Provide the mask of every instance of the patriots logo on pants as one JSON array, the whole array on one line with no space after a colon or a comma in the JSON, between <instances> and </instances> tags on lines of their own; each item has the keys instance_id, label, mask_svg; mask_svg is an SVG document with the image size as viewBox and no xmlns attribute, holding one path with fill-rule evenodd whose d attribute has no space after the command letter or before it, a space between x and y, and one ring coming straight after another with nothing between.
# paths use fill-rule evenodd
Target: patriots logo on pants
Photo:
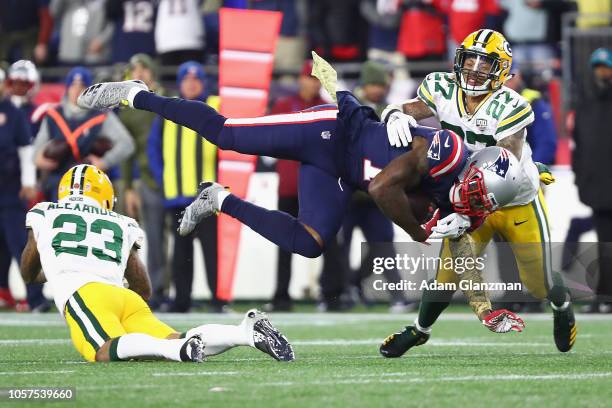
<instances>
[{"instance_id":1,"label":"patriots logo on pants","mask_svg":"<svg viewBox=\"0 0 612 408\"><path fill-rule=\"evenodd\" d=\"M501 153L495 161L495 162L490 165L487 169L493 171L501 177L506 178L510 164L510 160L508 155L508 151L504 149L501 149Z\"/></svg>"}]
</instances>

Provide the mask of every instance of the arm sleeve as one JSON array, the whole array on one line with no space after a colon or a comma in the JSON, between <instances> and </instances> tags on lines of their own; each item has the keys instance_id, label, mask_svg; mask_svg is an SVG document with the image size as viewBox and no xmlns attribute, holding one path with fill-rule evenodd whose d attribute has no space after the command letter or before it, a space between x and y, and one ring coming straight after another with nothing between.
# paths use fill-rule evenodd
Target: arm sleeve
<instances>
[{"instance_id":1,"label":"arm sleeve","mask_svg":"<svg viewBox=\"0 0 612 408\"><path fill-rule=\"evenodd\" d=\"M48 206L44 202L36 204L32 209L30 209L26 215L26 220L25 225L27 229L31 229L33 233L36 240L39 238L40 226L44 220L46 207Z\"/></svg>"},{"instance_id":2,"label":"arm sleeve","mask_svg":"<svg viewBox=\"0 0 612 408\"><path fill-rule=\"evenodd\" d=\"M44 148L47 143L50 139L50 135L47 121L49 120L46 116L43 120L38 133L34 141L34 157L36 157Z\"/></svg>"},{"instance_id":3,"label":"arm sleeve","mask_svg":"<svg viewBox=\"0 0 612 408\"><path fill-rule=\"evenodd\" d=\"M26 146L31 144L32 140L31 128L29 124L28 120L25 114L20 110L16 110L16 114L15 119L16 119L15 128L15 142L17 146Z\"/></svg>"},{"instance_id":4,"label":"arm sleeve","mask_svg":"<svg viewBox=\"0 0 612 408\"><path fill-rule=\"evenodd\" d=\"M109 21L105 21L105 23L102 29L98 35L96 36L104 45L108 45L112 38L114 31L114 23L113 23Z\"/></svg>"},{"instance_id":5,"label":"arm sleeve","mask_svg":"<svg viewBox=\"0 0 612 408\"><path fill-rule=\"evenodd\" d=\"M185 126L203 135L208 135L219 134L223 128L226 118L218 113L216 110L200 101L190 101L177 98L171 98L160 96L150 92L141 92L135 96L133 104L135 108L153 112L180 125Z\"/></svg>"},{"instance_id":6,"label":"arm sleeve","mask_svg":"<svg viewBox=\"0 0 612 408\"><path fill-rule=\"evenodd\" d=\"M127 189L132 189L135 177L136 178L135 174L136 158L134 154L122 162L120 167L121 173L121 177L124 183L124 187Z\"/></svg>"},{"instance_id":7,"label":"arm sleeve","mask_svg":"<svg viewBox=\"0 0 612 408\"><path fill-rule=\"evenodd\" d=\"M132 219L128 223L128 232L130 241L130 248L134 247L139 250L143 246L144 240L144 233L136 221Z\"/></svg>"},{"instance_id":8,"label":"arm sleeve","mask_svg":"<svg viewBox=\"0 0 612 408\"><path fill-rule=\"evenodd\" d=\"M20 161L21 177L21 185L24 187L31 187L35 186L36 182L36 168L34 164L34 148L31 144L26 146L22 146L18 148L18 153Z\"/></svg>"},{"instance_id":9,"label":"arm sleeve","mask_svg":"<svg viewBox=\"0 0 612 408\"><path fill-rule=\"evenodd\" d=\"M427 105L436 116L437 114L436 102L434 98L434 79L435 73L431 73L423 80L421 84L417 90L417 98L426 103Z\"/></svg>"},{"instance_id":10,"label":"arm sleeve","mask_svg":"<svg viewBox=\"0 0 612 408\"><path fill-rule=\"evenodd\" d=\"M40 29L39 28L38 41L39 44L47 44L51 36L53 27L53 21L50 14L48 4L44 4L39 6L38 12Z\"/></svg>"},{"instance_id":11,"label":"arm sleeve","mask_svg":"<svg viewBox=\"0 0 612 408\"><path fill-rule=\"evenodd\" d=\"M119 120L114 113L110 112L107 117L102 126L101 133L113 142L113 147L105 153L102 159L109 168L114 166L126 159L134 152L135 146L131 136L127 130Z\"/></svg>"},{"instance_id":12,"label":"arm sleeve","mask_svg":"<svg viewBox=\"0 0 612 408\"><path fill-rule=\"evenodd\" d=\"M527 101L524 101L509 112L498 124L494 138L498 141L508 136L512 135L525 128L534 121L534 115L531 106Z\"/></svg>"},{"instance_id":13,"label":"arm sleeve","mask_svg":"<svg viewBox=\"0 0 612 408\"><path fill-rule=\"evenodd\" d=\"M162 141L161 119L156 116L152 124L147 142L147 152L149 168L152 174L159 186L163 186L163 174Z\"/></svg>"},{"instance_id":14,"label":"arm sleeve","mask_svg":"<svg viewBox=\"0 0 612 408\"><path fill-rule=\"evenodd\" d=\"M137 157L138 153L135 153L121 163L121 177L127 190L132 188L134 179L137 178L136 175L135 166L137 166ZM119 119L122 124L131 135L135 135L137 131L134 127L133 122L128 120L126 116L122 117L118 116Z\"/></svg>"}]
</instances>

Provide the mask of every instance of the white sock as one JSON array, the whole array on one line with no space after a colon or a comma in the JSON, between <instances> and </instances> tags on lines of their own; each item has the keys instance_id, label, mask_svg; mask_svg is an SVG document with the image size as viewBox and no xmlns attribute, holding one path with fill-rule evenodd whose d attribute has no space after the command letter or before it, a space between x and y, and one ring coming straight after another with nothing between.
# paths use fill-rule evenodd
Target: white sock
<instances>
[{"instance_id":1,"label":"white sock","mask_svg":"<svg viewBox=\"0 0 612 408\"><path fill-rule=\"evenodd\" d=\"M135 358L161 358L174 361L181 361L180 356L180 350L187 339L159 339L146 334L136 333L132 333L121 336L118 340L116 352L118 357L123 360Z\"/></svg>"},{"instance_id":2,"label":"white sock","mask_svg":"<svg viewBox=\"0 0 612 408\"><path fill-rule=\"evenodd\" d=\"M231 193L225 189L219 191L217 196L218 208L215 210L220 211L221 211L222 206L223 202Z\"/></svg>"},{"instance_id":3,"label":"white sock","mask_svg":"<svg viewBox=\"0 0 612 408\"><path fill-rule=\"evenodd\" d=\"M418 321L418 316L415 320L415 326L417 330L421 332L426 334L430 334L432 330L431 326L425 328L420 325Z\"/></svg>"},{"instance_id":4,"label":"white sock","mask_svg":"<svg viewBox=\"0 0 612 408\"><path fill-rule=\"evenodd\" d=\"M200 334L205 344L204 353L207 356L219 354L237 346L254 346L252 336L249 328L242 325L236 325L206 324L190 329L186 333L186 337L188 338L196 334Z\"/></svg>"}]
</instances>

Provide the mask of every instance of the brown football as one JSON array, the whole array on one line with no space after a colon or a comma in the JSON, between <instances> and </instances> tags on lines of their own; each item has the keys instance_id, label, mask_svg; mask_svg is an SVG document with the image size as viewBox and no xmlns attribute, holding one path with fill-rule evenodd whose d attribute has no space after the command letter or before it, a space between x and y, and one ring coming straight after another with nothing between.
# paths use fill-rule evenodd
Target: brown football
<instances>
[{"instance_id":1,"label":"brown football","mask_svg":"<svg viewBox=\"0 0 612 408\"><path fill-rule=\"evenodd\" d=\"M430 211L431 207L435 207L430 196L424 193L420 192L411 192L407 194L410 201L411 207L416 218L421 224L427 222L431 216Z\"/></svg>"},{"instance_id":2,"label":"brown football","mask_svg":"<svg viewBox=\"0 0 612 408\"><path fill-rule=\"evenodd\" d=\"M103 136L98 136L94 141L91 148L91 154L100 157L104 156L105 153L112 148L113 144L109 139Z\"/></svg>"},{"instance_id":3,"label":"brown football","mask_svg":"<svg viewBox=\"0 0 612 408\"><path fill-rule=\"evenodd\" d=\"M65 140L61 139L51 139L46 145L43 151L43 156L47 158L55 161L60 162L66 159L71 154L71 150L69 146Z\"/></svg>"}]
</instances>

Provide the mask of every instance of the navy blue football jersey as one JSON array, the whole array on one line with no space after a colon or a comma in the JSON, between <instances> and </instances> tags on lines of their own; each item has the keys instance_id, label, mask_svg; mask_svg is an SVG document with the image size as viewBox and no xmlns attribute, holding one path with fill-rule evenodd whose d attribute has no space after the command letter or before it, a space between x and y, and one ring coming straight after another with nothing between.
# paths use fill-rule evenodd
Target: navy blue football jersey
<instances>
[{"instance_id":1,"label":"navy blue football jersey","mask_svg":"<svg viewBox=\"0 0 612 408\"><path fill-rule=\"evenodd\" d=\"M370 181L388 164L397 157L411 150L411 146L398 148L391 146L388 142L386 125L382 123L371 108L361 105L353 95L348 92L338 92L338 99L339 111L338 115L339 127L345 134L347 150L342 179L360 189L367 190ZM423 127L412 128L412 137L422 137L426 139L428 144L427 157L429 168L429 174L422 179L419 189L424 192L429 194L439 208L450 210L449 191L469 159L469 152L460 137L452 131Z\"/></svg>"}]
</instances>

